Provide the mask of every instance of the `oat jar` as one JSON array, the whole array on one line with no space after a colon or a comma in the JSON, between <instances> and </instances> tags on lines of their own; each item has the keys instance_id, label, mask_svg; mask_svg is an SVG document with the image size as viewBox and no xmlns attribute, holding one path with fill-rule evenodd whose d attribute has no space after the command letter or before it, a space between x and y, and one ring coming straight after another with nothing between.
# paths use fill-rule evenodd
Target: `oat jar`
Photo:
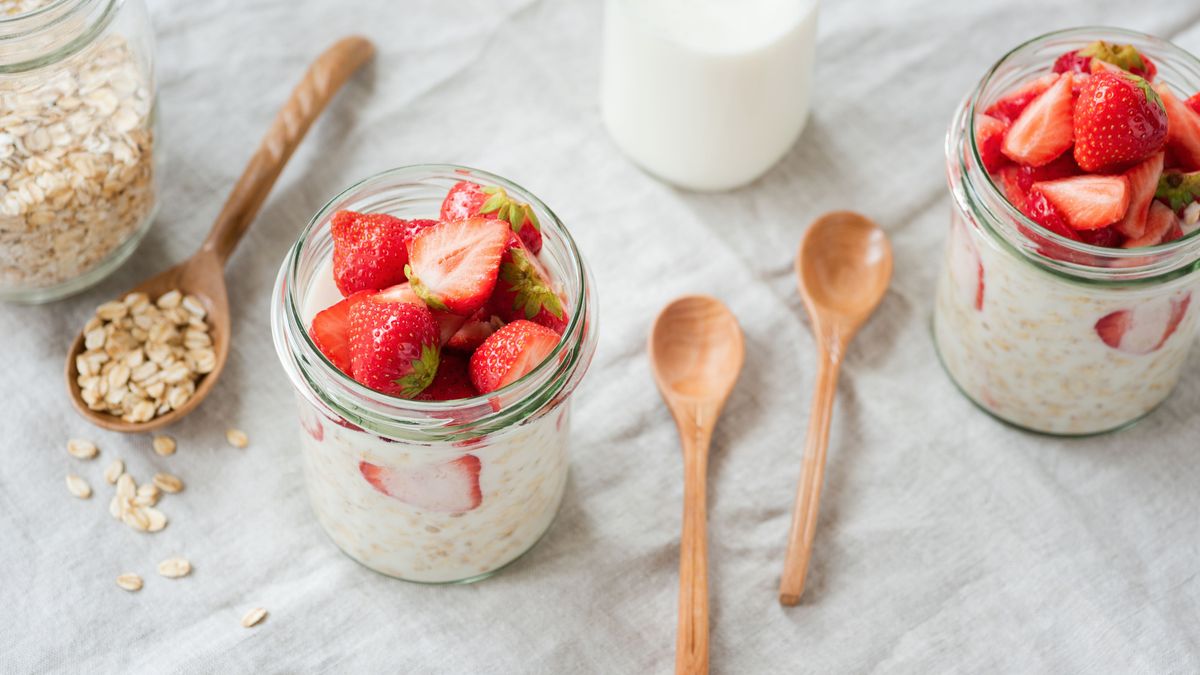
<instances>
[{"instance_id":1,"label":"oat jar","mask_svg":"<svg viewBox=\"0 0 1200 675\"><path fill-rule=\"evenodd\" d=\"M990 414L1022 428L1050 434L1081 435L1119 429L1143 417L1168 397L1180 378L1197 330L1200 238L1186 223L1169 243L1135 248L1095 245L1055 233L1025 216L1003 193L1011 184L984 169L976 117L1021 83L1047 75L1058 56L1097 40L1132 45L1157 65L1156 87L1170 87L1181 100L1200 89L1200 61L1167 41L1138 33L1105 28L1084 28L1051 33L1018 46L991 68L957 111L946 138L947 172L953 200L950 229L936 295L933 333L943 365L965 395Z\"/></svg>"},{"instance_id":2,"label":"oat jar","mask_svg":"<svg viewBox=\"0 0 1200 675\"><path fill-rule=\"evenodd\" d=\"M559 508L567 482L570 396L588 368L597 342L594 283L572 238L555 214L533 195L499 176L461 167L431 165L401 168L371 177L338 195L316 214L286 257L274 289L271 320L276 351L294 387L299 415L298 433L308 492L317 518L334 543L355 560L376 571L405 580L429 583L467 582L485 578L529 550L548 529ZM504 189L508 195L531 206L541 224L543 244L539 258L557 284L569 317L556 348L531 373L485 396L440 402L422 402L389 396L364 387L329 362L318 349L306 329L316 313L341 299L333 280L330 216L340 210L388 214L407 219L436 217L443 198L457 181L467 179Z\"/></svg>"},{"instance_id":3,"label":"oat jar","mask_svg":"<svg viewBox=\"0 0 1200 675\"><path fill-rule=\"evenodd\" d=\"M81 290L106 276L130 255L152 220L156 205L155 85L153 76L151 27L142 0L0 0L0 295L1 300L44 302Z\"/></svg>"}]
</instances>

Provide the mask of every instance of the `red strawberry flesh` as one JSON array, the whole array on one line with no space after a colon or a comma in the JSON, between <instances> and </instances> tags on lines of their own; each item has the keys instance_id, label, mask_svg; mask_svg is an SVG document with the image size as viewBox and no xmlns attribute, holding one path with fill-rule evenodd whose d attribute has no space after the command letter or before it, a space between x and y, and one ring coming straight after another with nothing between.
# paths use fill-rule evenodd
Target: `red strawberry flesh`
<instances>
[{"instance_id":1,"label":"red strawberry flesh","mask_svg":"<svg viewBox=\"0 0 1200 675\"><path fill-rule=\"evenodd\" d=\"M1130 200L1128 180L1122 176L1104 176L1086 175L1050 181L1035 183L1031 189L1032 194L1039 194L1063 216L1071 227L1077 230L1102 228L1119 220L1126 214Z\"/></svg>"},{"instance_id":2,"label":"red strawberry flesh","mask_svg":"<svg viewBox=\"0 0 1200 675\"><path fill-rule=\"evenodd\" d=\"M468 316L484 305L494 290L502 256L510 231L506 223L493 219L473 218L468 220L445 222L424 230L411 240L409 247L410 261L408 275L414 291L432 309Z\"/></svg>"},{"instance_id":3,"label":"red strawberry flesh","mask_svg":"<svg viewBox=\"0 0 1200 675\"><path fill-rule=\"evenodd\" d=\"M1049 163L1071 147L1073 137L1072 114L1073 110L1072 77L1065 74L1060 76L1048 89L1030 103L1012 124L1004 138L1001 151L1011 160L1029 166L1040 166Z\"/></svg>"},{"instance_id":4,"label":"red strawberry flesh","mask_svg":"<svg viewBox=\"0 0 1200 675\"><path fill-rule=\"evenodd\" d=\"M451 352L442 352L437 373L431 384L417 396L415 400L430 401L445 401L477 397L477 393L471 381L468 368L469 363L468 357L462 354Z\"/></svg>"},{"instance_id":5,"label":"red strawberry flesh","mask_svg":"<svg viewBox=\"0 0 1200 675\"><path fill-rule=\"evenodd\" d=\"M365 461L359 463L360 474L376 491L423 511L443 513L460 513L472 510L480 505L482 498L479 479L481 468L480 460L473 455L465 455L449 462L414 466L388 467Z\"/></svg>"},{"instance_id":6,"label":"red strawberry flesh","mask_svg":"<svg viewBox=\"0 0 1200 675\"><path fill-rule=\"evenodd\" d=\"M309 330L310 337L321 352L340 370L348 375L352 375L350 339L350 309L353 304L372 295L371 291L360 291L317 313L314 317Z\"/></svg>"}]
</instances>

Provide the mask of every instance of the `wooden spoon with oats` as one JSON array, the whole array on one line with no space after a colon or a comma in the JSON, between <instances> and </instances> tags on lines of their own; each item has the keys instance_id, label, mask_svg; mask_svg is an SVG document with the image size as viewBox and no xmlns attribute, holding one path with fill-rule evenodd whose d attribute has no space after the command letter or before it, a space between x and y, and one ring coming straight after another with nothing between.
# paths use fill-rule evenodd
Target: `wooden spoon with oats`
<instances>
[{"instance_id":1,"label":"wooden spoon with oats","mask_svg":"<svg viewBox=\"0 0 1200 675\"><path fill-rule=\"evenodd\" d=\"M84 332L76 337L68 353L65 370L69 395L76 409L87 419L101 428L124 432L144 432L168 426L196 408L211 390L224 367L229 352L230 318L223 266L259 210L276 179L313 122L345 82L374 55L374 46L365 37L351 36L337 42L316 59L277 116L232 191L201 248L188 260L138 285L122 297L131 299L127 302L106 303L98 312L98 323L124 320L125 309L131 314L135 305L155 304L153 315L166 314L168 326L126 326L134 335L123 340L137 342L149 334L150 343L125 364L106 354L103 329L86 340ZM179 346L193 339L200 361L175 358L168 354L148 354L150 347ZM136 384L129 371L152 361L160 376L149 376ZM82 364L88 399L80 383ZM127 351L139 351L131 345L120 345ZM112 362L103 373L101 361Z\"/></svg>"}]
</instances>

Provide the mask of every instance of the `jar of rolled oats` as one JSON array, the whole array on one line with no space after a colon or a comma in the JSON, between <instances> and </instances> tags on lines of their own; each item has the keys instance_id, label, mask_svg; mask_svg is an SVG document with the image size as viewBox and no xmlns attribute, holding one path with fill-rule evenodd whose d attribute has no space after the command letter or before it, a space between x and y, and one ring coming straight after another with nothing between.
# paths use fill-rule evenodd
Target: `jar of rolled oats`
<instances>
[{"instance_id":1,"label":"jar of rolled oats","mask_svg":"<svg viewBox=\"0 0 1200 675\"><path fill-rule=\"evenodd\" d=\"M156 113L152 55L152 29L142 0L0 0L0 300L43 303L84 289L108 275L130 255L151 222L156 206Z\"/></svg>"}]
</instances>

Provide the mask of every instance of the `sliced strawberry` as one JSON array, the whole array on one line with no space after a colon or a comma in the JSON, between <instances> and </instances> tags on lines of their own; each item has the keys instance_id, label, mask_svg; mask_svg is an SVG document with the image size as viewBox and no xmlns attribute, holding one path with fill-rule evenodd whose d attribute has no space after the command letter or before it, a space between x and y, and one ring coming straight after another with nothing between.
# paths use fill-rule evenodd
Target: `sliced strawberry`
<instances>
[{"instance_id":1,"label":"sliced strawberry","mask_svg":"<svg viewBox=\"0 0 1200 675\"><path fill-rule=\"evenodd\" d=\"M407 221L382 213L369 214L338 210L331 218L331 233L334 245L333 258L333 274L338 288L345 297L362 290L377 290L405 281L404 267L408 260L406 241L411 226Z\"/></svg>"},{"instance_id":2,"label":"sliced strawberry","mask_svg":"<svg viewBox=\"0 0 1200 675\"><path fill-rule=\"evenodd\" d=\"M1200 170L1200 114L1193 110L1175 96L1165 84L1160 83L1154 87L1165 107L1168 123L1167 144L1180 167L1189 171Z\"/></svg>"},{"instance_id":3,"label":"sliced strawberry","mask_svg":"<svg viewBox=\"0 0 1200 675\"><path fill-rule=\"evenodd\" d=\"M350 310L350 334L351 360L354 379L364 385L383 393L404 398L413 398L428 386L437 371L439 359L439 328L429 309L422 305L405 302L383 301L370 297L353 304Z\"/></svg>"},{"instance_id":4,"label":"sliced strawberry","mask_svg":"<svg viewBox=\"0 0 1200 675\"><path fill-rule=\"evenodd\" d=\"M984 113L1009 125L1016 120L1025 108L1060 78L1055 74L1046 74L1015 89L993 104Z\"/></svg>"},{"instance_id":5,"label":"sliced strawberry","mask_svg":"<svg viewBox=\"0 0 1200 675\"><path fill-rule=\"evenodd\" d=\"M563 301L553 287L549 274L542 266L535 255L530 252L518 238L512 237L503 255L497 285L488 307L505 322L526 319L548 327L561 334L568 323Z\"/></svg>"},{"instance_id":6,"label":"sliced strawberry","mask_svg":"<svg viewBox=\"0 0 1200 675\"><path fill-rule=\"evenodd\" d=\"M1074 157L1084 171L1104 173L1116 171L1147 158L1161 150L1166 142L1168 134L1168 117L1162 99L1144 79L1126 72L1094 72L1081 91L1074 109L1073 119L1075 140Z\"/></svg>"},{"instance_id":7,"label":"sliced strawberry","mask_svg":"<svg viewBox=\"0 0 1200 675\"><path fill-rule=\"evenodd\" d=\"M487 394L508 385L532 371L553 351L560 339L559 334L544 326L525 320L518 320L503 327L485 340L470 358L470 375L475 387L482 394Z\"/></svg>"},{"instance_id":8,"label":"sliced strawberry","mask_svg":"<svg viewBox=\"0 0 1200 675\"><path fill-rule=\"evenodd\" d=\"M462 328L466 321L466 317L439 310L430 310L439 327L440 344L445 346L452 336ZM403 283L381 291L376 295L376 299L381 302L405 302L425 306L424 302L412 288L411 283Z\"/></svg>"},{"instance_id":9,"label":"sliced strawberry","mask_svg":"<svg viewBox=\"0 0 1200 675\"><path fill-rule=\"evenodd\" d=\"M1065 152L1072 145L1073 133L1072 118L1074 106L1071 77L1065 75L1059 77L1048 89L1029 104L1012 124L1003 140L1002 151L1009 158L1016 162L1030 166L1039 166L1047 164Z\"/></svg>"},{"instance_id":10,"label":"sliced strawberry","mask_svg":"<svg viewBox=\"0 0 1200 675\"><path fill-rule=\"evenodd\" d=\"M310 410L305 410L300 413L300 421L302 429L312 438L318 442L322 441L324 437L324 429L319 416Z\"/></svg>"},{"instance_id":11,"label":"sliced strawberry","mask_svg":"<svg viewBox=\"0 0 1200 675\"><path fill-rule=\"evenodd\" d=\"M1119 220L1126 214L1130 200L1129 181L1123 176L1105 176L1086 175L1036 183L1031 187L1031 194L1040 194L1063 216L1071 227L1077 230L1102 228Z\"/></svg>"},{"instance_id":12,"label":"sliced strawberry","mask_svg":"<svg viewBox=\"0 0 1200 675\"><path fill-rule=\"evenodd\" d=\"M495 288L501 257L509 239L510 231L506 223L493 219L474 218L466 220L445 222L424 230L411 240L409 247L410 263L407 272L414 291L430 308L462 315L470 315L485 304Z\"/></svg>"},{"instance_id":13,"label":"sliced strawberry","mask_svg":"<svg viewBox=\"0 0 1200 675\"><path fill-rule=\"evenodd\" d=\"M361 291L314 315L309 331L310 337L321 352L340 370L348 375L352 375L350 337L350 310L352 305L372 295L372 291Z\"/></svg>"},{"instance_id":14,"label":"sliced strawberry","mask_svg":"<svg viewBox=\"0 0 1200 675\"><path fill-rule=\"evenodd\" d=\"M482 500L479 478L481 469L481 462L476 456L467 454L449 462L414 466L384 467L362 460L359 465L361 475L377 491L423 511L446 513L459 513L469 511L479 506Z\"/></svg>"},{"instance_id":15,"label":"sliced strawberry","mask_svg":"<svg viewBox=\"0 0 1200 675\"><path fill-rule=\"evenodd\" d=\"M1116 226L1112 226L1091 230L1080 230L1075 232L1079 239L1084 242L1094 246L1113 248L1121 247L1126 240L1125 236L1114 227Z\"/></svg>"},{"instance_id":16,"label":"sliced strawberry","mask_svg":"<svg viewBox=\"0 0 1200 675\"><path fill-rule=\"evenodd\" d=\"M1190 292L1168 298L1144 301L1132 309L1118 310L1102 317L1095 323L1095 331L1103 342L1113 349L1132 354L1149 354L1161 348L1176 330L1186 315L1190 301Z\"/></svg>"},{"instance_id":17,"label":"sliced strawberry","mask_svg":"<svg viewBox=\"0 0 1200 675\"><path fill-rule=\"evenodd\" d=\"M1089 73L1092 57L1081 55L1079 50L1072 50L1061 55L1056 59L1051 72L1058 73Z\"/></svg>"},{"instance_id":18,"label":"sliced strawberry","mask_svg":"<svg viewBox=\"0 0 1200 675\"><path fill-rule=\"evenodd\" d=\"M1163 173L1159 179L1155 195L1159 199L1165 202L1173 211L1180 213L1192 203L1200 200L1200 171L1189 173L1184 173L1177 171L1168 171Z\"/></svg>"},{"instance_id":19,"label":"sliced strawberry","mask_svg":"<svg viewBox=\"0 0 1200 675\"><path fill-rule=\"evenodd\" d=\"M1181 237L1182 231L1179 219L1171 208L1159 201L1153 200L1150 206L1146 226L1142 235L1138 237L1129 239L1123 244L1123 248L1132 248L1154 246L1164 242L1169 234L1173 234L1173 230L1178 230Z\"/></svg>"},{"instance_id":20,"label":"sliced strawberry","mask_svg":"<svg viewBox=\"0 0 1200 675\"><path fill-rule=\"evenodd\" d=\"M519 235L529 249L536 254L541 251L542 239L539 223L535 213L530 205L511 198L503 188L495 186L484 186L468 181L460 181L451 187L442 204L440 215L441 220L446 221L463 220L475 217L498 219L510 224L513 232Z\"/></svg>"},{"instance_id":21,"label":"sliced strawberry","mask_svg":"<svg viewBox=\"0 0 1200 675\"><path fill-rule=\"evenodd\" d=\"M497 330L504 325L504 321L493 315L490 308L486 306L468 318L462 326L445 344L447 348L469 353L472 352Z\"/></svg>"},{"instance_id":22,"label":"sliced strawberry","mask_svg":"<svg viewBox=\"0 0 1200 675\"><path fill-rule=\"evenodd\" d=\"M436 376L430 385L416 397L416 400L429 401L445 401L470 398L478 395L471 381L468 369L468 357L462 354L447 351L442 353Z\"/></svg>"},{"instance_id":23,"label":"sliced strawberry","mask_svg":"<svg viewBox=\"0 0 1200 675\"><path fill-rule=\"evenodd\" d=\"M976 115L975 128L975 140L984 168L990 173L994 173L1004 166L1007 161L1001 150L1005 135L1009 125L998 119L985 114Z\"/></svg>"},{"instance_id":24,"label":"sliced strawberry","mask_svg":"<svg viewBox=\"0 0 1200 675\"><path fill-rule=\"evenodd\" d=\"M1126 237L1135 238L1140 237L1145 232L1147 215L1159 184L1159 177L1162 172L1164 153L1158 152L1129 170L1124 174L1130 184L1130 203L1127 213L1114 227Z\"/></svg>"},{"instance_id":25,"label":"sliced strawberry","mask_svg":"<svg viewBox=\"0 0 1200 675\"><path fill-rule=\"evenodd\" d=\"M1200 92L1199 92L1186 99L1185 104L1194 111L1198 114L1200 114Z\"/></svg>"}]
</instances>

